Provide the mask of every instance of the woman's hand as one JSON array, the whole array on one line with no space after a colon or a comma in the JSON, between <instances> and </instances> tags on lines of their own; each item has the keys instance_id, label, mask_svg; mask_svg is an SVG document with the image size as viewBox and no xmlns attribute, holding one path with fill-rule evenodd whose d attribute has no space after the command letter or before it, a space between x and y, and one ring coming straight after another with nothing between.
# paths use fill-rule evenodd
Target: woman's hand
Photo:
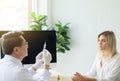
<instances>
[{"instance_id":1,"label":"woman's hand","mask_svg":"<svg viewBox=\"0 0 120 81\"><path fill-rule=\"evenodd\" d=\"M86 77L85 77L79 73L77 71L74 75L73 77L72 75L72 81L86 81Z\"/></svg>"}]
</instances>

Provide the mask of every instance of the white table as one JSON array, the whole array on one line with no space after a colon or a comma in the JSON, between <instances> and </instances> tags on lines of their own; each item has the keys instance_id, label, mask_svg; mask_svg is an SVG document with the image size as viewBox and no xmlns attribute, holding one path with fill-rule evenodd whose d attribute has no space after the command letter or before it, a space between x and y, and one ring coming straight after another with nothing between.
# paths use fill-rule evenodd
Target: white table
<instances>
[{"instance_id":1,"label":"white table","mask_svg":"<svg viewBox=\"0 0 120 81\"><path fill-rule=\"evenodd\" d=\"M70 76L69 76L62 74L61 74L56 71L52 69L53 70L49 70L51 73L52 74L51 77L49 81L72 81ZM38 80L41 72L43 71L43 69L39 69L37 72L37 74L33 77ZM59 80L58 78L59 76Z\"/></svg>"}]
</instances>

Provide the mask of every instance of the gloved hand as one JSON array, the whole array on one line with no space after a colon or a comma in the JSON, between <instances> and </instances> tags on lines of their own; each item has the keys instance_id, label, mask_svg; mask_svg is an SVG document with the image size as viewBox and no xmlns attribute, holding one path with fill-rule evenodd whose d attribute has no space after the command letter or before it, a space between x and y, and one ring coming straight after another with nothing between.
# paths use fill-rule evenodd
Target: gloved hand
<instances>
[{"instance_id":1,"label":"gloved hand","mask_svg":"<svg viewBox=\"0 0 120 81\"><path fill-rule=\"evenodd\" d=\"M43 61L44 63L43 58L43 52L40 52L36 57L36 61L34 65L33 64L33 68L37 70L41 65L42 67Z\"/></svg>"},{"instance_id":2,"label":"gloved hand","mask_svg":"<svg viewBox=\"0 0 120 81\"><path fill-rule=\"evenodd\" d=\"M52 60L52 58L51 54L48 50L44 49L43 52L43 60L45 65L49 65L51 60Z\"/></svg>"}]
</instances>

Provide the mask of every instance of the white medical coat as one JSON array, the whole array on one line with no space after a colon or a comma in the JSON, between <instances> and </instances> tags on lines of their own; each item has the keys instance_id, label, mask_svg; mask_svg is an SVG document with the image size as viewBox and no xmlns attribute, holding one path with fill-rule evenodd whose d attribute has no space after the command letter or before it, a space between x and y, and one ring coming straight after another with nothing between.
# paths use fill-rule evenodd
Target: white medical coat
<instances>
[{"instance_id":1,"label":"white medical coat","mask_svg":"<svg viewBox=\"0 0 120 81\"><path fill-rule=\"evenodd\" d=\"M0 61L0 81L37 81L35 80L33 79L33 75L31 74L29 70L23 67L21 62L17 59L9 55L5 55L5 57L1 60ZM50 77L50 75L49 71L45 70L44 71L41 75L39 80L38 81L48 81ZM33 72L32 70L31 72Z\"/></svg>"},{"instance_id":2,"label":"white medical coat","mask_svg":"<svg viewBox=\"0 0 120 81\"><path fill-rule=\"evenodd\" d=\"M98 55L94 62L94 63L91 69L87 74L87 76L91 77L95 77L97 80L98 81L120 81L120 54L117 54L115 55L110 59L101 67L100 63L101 61L101 57Z\"/></svg>"}]
</instances>

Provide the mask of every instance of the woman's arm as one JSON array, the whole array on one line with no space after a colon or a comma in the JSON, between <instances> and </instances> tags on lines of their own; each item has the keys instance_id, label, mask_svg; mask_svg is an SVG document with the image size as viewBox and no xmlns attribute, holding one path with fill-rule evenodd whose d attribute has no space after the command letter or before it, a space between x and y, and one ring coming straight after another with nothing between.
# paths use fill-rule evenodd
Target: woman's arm
<instances>
[{"instance_id":1,"label":"woman's arm","mask_svg":"<svg viewBox=\"0 0 120 81\"><path fill-rule=\"evenodd\" d=\"M81 75L80 73L76 72L72 78L72 81L98 81L94 78L92 78L85 76Z\"/></svg>"}]
</instances>

